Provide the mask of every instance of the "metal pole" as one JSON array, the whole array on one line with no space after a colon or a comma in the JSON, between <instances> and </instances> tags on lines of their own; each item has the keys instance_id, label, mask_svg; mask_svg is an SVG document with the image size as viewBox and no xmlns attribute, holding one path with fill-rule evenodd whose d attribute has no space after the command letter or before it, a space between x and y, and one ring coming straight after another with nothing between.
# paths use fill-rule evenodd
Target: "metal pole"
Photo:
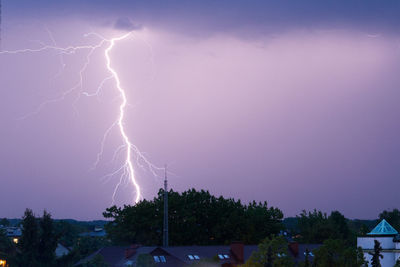
<instances>
[{"instance_id":1,"label":"metal pole","mask_svg":"<svg viewBox=\"0 0 400 267\"><path fill-rule=\"evenodd\" d=\"M168 193L167 174L167 165L165 165L165 171L164 190L164 220L163 239L163 245L164 247L168 247Z\"/></svg>"}]
</instances>

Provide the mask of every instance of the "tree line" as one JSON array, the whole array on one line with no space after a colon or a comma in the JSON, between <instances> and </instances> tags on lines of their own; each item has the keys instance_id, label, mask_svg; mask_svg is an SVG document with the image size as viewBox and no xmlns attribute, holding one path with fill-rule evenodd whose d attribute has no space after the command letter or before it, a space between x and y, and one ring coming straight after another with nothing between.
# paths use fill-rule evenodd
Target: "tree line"
<instances>
[{"instance_id":1,"label":"tree line","mask_svg":"<svg viewBox=\"0 0 400 267\"><path fill-rule=\"evenodd\" d=\"M44 211L42 217L36 217L31 209L26 209L19 226L22 230L22 234L17 243L14 243L6 234L3 229L0 229L0 258L7 261L8 266L13 267L63 267L72 266L81 259L86 257L100 248L112 244L105 238L101 237L79 236L79 233L87 231L86 227L72 224L67 221L54 221L51 217L50 213ZM70 251L67 255L56 257L55 251L59 243L70 249ZM1 226L9 226L9 221L3 218L0 222ZM102 266L95 262L92 264L89 262L84 267Z\"/></svg>"},{"instance_id":2,"label":"tree line","mask_svg":"<svg viewBox=\"0 0 400 267\"><path fill-rule=\"evenodd\" d=\"M228 244L232 241L241 240L247 243L257 244L266 237L279 233L283 228L282 222L283 214L278 208L268 207L267 202L259 203L253 202L247 205L242 204L240 200L235 200L231 198L215 197L207 191L191 189L180 193L170 190L168 194L169 216L169 245L201 245ZM127 205L122 208L114 206L109 208L103 213L104 217L113 220L105 226L109 237L116 244L129 244L136 243L146 245L162 245L163 215L163 197L164 191L160 190L153 200L144 200L134 205Z\"/></svg>"}]
</instances>

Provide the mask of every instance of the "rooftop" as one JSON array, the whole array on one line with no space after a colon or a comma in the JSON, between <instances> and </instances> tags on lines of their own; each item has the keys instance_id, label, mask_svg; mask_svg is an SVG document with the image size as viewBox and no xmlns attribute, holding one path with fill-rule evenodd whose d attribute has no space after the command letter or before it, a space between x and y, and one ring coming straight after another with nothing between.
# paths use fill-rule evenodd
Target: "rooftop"
<instances>
[{"instance_id":1,"label":"rooftop","mask_svg":"<svg viewBox=\"0 0 400 267\"><path fill-rule=\"evenodd\" d=\"M385 235L389 236L393 235L397 235L398 233L384 218L372 231L367 234L368 235Z\"/></svg>"}]
</instances>

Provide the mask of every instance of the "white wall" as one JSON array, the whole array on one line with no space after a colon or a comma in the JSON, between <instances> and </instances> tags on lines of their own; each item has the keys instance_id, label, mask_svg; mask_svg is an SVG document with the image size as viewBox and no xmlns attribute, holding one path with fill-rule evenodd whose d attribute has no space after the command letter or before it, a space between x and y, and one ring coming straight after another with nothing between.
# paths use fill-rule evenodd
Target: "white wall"
<instances>
[{"instance_id":1,"label":"white wall","mask_svg":"<svg viewBox=\"0 0 400 267\"><path fill-rule=\"evenodd\" d=\"M393 237L358 237L357 240L357 246L359 246L363 248L364 249L373 249L374 247L374 240L376 240L380 242L382 248L385 249L395 249L395 244L393 241Z\"/></svg>"},{"instance_id":2,"label":"white wall","mask_svg":"<svg viewBox=\"0 0 400 267\"><path fill-rule=\"evenodd\" d=\"M394 243L393 241L393 237L358 237L357 240L357 246L361 247L364 249L374 250L374 240L376 240L380 242L382 249L394 249L400 246L398 243ZM393 267L397 258L398 258L400 254L399 253L391 252L384 252L382 253L383 257L380 261L382 267ZM372 258L373 257L367 253L369 252L364 252L364 257L368 260L369 264L369 266L371 266L370 262Z\"/></svg>"}]
</instances>

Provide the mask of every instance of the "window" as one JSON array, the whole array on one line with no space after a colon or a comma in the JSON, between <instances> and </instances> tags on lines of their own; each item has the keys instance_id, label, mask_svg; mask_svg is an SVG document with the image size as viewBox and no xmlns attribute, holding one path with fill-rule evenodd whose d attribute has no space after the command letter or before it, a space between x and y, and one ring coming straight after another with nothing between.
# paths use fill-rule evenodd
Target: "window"
<instances>
[{"instance_id":1,"label":"window","mask_svg":"<svg viewBox=\"0 0 400 267\"><path fill-rule=\"evenodd\" d=\"M165 264L166 260L165 256L159 256L159 257L162 263L163 261Z\"/></svg>"},{"instance_id":2,"label":"window","mask_svg":"<svg viewBox=\"0 0 400 267\"><path fill-rule=\"evenodd\" d=\"M190 260L194 260L194 259L193 255L190 255L189 253L188 257Z\"/></svg>"},{"instance_id":3,"label":"window","mask_svg":"<svg viewBox=\"0 0 400 267\"><path fill-rule=\"evenodd\" d=\"M229 259L229 255L225 254L218 254L218 258L222 260L225 259Z\"/></svg>"},{"instance_id":4,"label":"window","mask_svg":"<svg viewBox=\"0 0 400 267\"><path fill-rule=\"evenodd\" d=\"M199 260L201 258L197 255L194 255L194 259Z\"/></svg>"},{"instance_id":5,"label":"window","mask_svg":"<svg viewBox=\"0 0 400 267\"><path fill-rule=\"evenodd\" d=\"M160 260L159 256L153 256L155 262L158 263L160 262Z\"/></svg>"},{"instance_id":6,"label":"window","mask_svg":"<svg viewBox=\"0 0 400 267\"><path fill-rule=\"evenodd\" d=\"M308 254L309 256L314 257L314 254L312 252L308 252ZM307 256L307 253L305 252L304 251L304 255Z\"/></svg>"}]
</instances>

